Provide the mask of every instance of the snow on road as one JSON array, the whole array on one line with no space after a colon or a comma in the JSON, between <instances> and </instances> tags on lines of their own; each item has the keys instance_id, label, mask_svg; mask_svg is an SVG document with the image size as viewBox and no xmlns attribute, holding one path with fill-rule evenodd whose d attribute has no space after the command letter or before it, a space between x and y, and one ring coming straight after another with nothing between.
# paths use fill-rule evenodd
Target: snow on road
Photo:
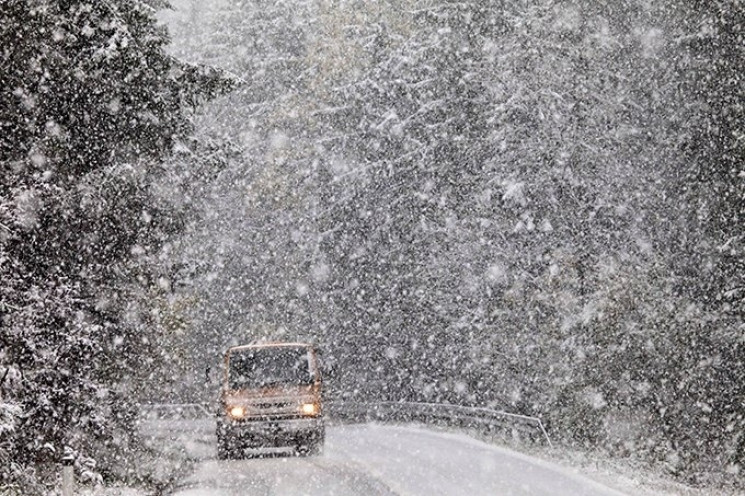
<instances>
[{"instance_id":1,"label":"snow on road","mask_svg":"<svg viewBox=\"0 0 745 496\"><path fill-rule=\"evenodd\" d=\"M288 456L221 461L212 459L201 462L193 473L176 487L175 494L179 496L288 495L414 495L587 496L624 496L619 492L605 487L568 469L506 449L484 443L462 435L430 431L423 428L375 425L329 426L324 454L317 457L301 458Z\"/></svg>"}]
</instances>

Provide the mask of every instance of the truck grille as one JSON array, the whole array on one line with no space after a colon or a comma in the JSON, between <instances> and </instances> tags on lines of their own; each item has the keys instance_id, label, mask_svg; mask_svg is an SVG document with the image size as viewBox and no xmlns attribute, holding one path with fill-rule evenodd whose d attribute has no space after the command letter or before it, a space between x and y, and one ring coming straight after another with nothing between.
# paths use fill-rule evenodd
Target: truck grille
<instances>
[{"instance_id":1,"label":"truck grille","mask_svg":"<svg viewBox=\"0 0 745 496\"><path fill-rule=\"evenodd\" d=\"M300 418L301 414L298 410L298 403L294 402L267 402L257 403L249 405L246 420L263 420Z\"/></svg>"}]
</instances>

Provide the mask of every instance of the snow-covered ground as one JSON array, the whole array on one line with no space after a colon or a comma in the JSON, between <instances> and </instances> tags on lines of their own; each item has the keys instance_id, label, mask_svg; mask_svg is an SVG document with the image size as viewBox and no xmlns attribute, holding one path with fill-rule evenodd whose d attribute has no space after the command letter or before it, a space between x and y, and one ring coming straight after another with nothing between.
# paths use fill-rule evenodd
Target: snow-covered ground
<instances>
[{"instance_id":1,"label":"snow-covered ground","mask_svg":"<svg viewBox=\"0 0 745 496\"><path fill-rule=\"evenodd\" d=\"M466 494L470 495L561 496L616 496L634 494L606 487L572 469L473 439L465 435L433 431L419 427L377 425L331 426L327 433L327 441L323 456L309 458L281 457L219 461L210 458L200 463L192 474L177 485L175 494L181 496L216 496L246 494L389 495L445 495Z\"/></svg>"},{"instance_id":2,"label":"snow-covered ground","mask_svg":"<svg viewBox=\"0 0 745 496\"><path fill-rule=\"evenodd\" d=\"M160 479L174 479L171 485L174 496L222 496L242 494L307 495L449 495L590 496L733 496L733 492L691 488L672 481L667 477L633 465L584 452L572 452L560 447L523 446L527 452L520 452L454 432L426 426L368 424L327 426L327 444L321 456L305 458L285 456L218 461L216 457L213 419L147 421L140 426L141 433L163 453ZM124 488L100 488L80 494L87 496L135 496L146 495ZM180 467L173 463L182 459Z\"/></svg>"}]
</instances>

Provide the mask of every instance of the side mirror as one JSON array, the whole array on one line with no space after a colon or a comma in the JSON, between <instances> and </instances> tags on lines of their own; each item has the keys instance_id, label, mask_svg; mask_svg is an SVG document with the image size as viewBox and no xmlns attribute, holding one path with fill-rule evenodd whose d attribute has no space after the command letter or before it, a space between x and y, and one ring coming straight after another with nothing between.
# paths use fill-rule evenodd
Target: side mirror
<instances>
[{"instance_id":1,"label":"side mirror","mask_svg":"<svg viewBox=\"0 0 745 496\"><path fill-rule=\"evenodd\" d=\"M213 389L219 385L221 377L219 368L215 367L207 366L204 372L204 384L211 389Z\"/></svg>"}]
</instances>

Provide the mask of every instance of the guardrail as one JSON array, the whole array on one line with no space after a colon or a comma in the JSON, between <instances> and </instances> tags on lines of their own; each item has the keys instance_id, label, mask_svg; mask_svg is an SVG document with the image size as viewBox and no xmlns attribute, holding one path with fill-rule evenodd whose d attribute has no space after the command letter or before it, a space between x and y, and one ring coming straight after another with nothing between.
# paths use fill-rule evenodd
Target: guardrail
<instances>
[{"instance_id":1,"label":"guardrail","mask_svg":"<svg viewBox=\"0 0 745 496\"><path fill-rule=\"evenodd\" d=\"M207 405L199 403L142 403L138 405L140 419L145 420L196 420L212 416Z\"/></svg>"},{"instance_id":2,"label":"guardrail","mask_svg":"<svg viewBox=\"0 0 745 496\"><path fill-rule=\"evenodd\" d=\"M330 417L344 421L358 422L377 421L411 422L434 423L491 431L501 431L509 433L514 437L525 436L535 441L544 440L551 447L553 446L544 425L539 418L516 414L480 407L471 407L449 404L410 402L375 402L371 403L359 402L334 401L327 404L326 411Z\"/></svg>"},{"instance_id":3,"label":"guardrail","mask_svg":"<svg viewBox=\"0 0 745 496\"><path fill-rule=\"evenodd\" d=\"M545 441L549 447L553 446L545 427L539 418L480 407L470 407L452 404L413 402L361 402L337 400L326 402L325 409L328 416L332 419L344 422L420 422L426 424L438 424L483 430L488 432L497 431L508 433L514 438L526 437L535 441ZM168 404L140 404L140 419L145 420L193 420L211 418L210 405L198 403L172 403Z\"/></svg>"}]
</instances>

